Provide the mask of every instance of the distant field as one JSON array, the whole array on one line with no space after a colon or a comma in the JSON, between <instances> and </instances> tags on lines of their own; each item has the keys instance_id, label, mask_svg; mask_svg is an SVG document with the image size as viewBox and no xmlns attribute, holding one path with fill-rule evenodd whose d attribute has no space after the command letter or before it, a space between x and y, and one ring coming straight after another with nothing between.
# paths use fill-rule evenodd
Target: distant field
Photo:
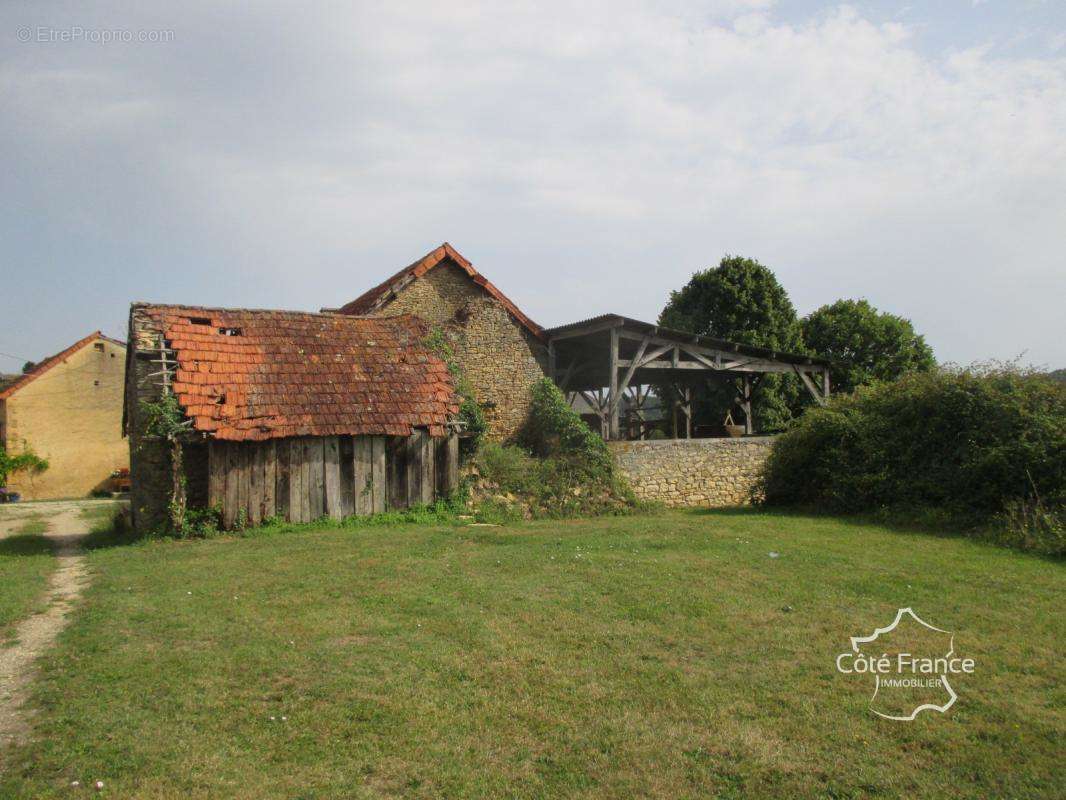
<instances>
[{"instance_id":1,"label":"distant field","mask_svg":"<svg viewBox=\"0 0 1066 800\"><path fill-rule=\"evenodd\" d=\"M1062 764L1066 725L1061 643L1066 637L1062 564L976 543L832 520L751 512L679 512L648 516L530 524L507 528L435 526L275 532L250 537L101 548L88 556L95 582L57 648L45 658L35 697L38 741L0 754L0 797L86 797L86 784L103 779L107 796L128 798L545 797L1062 797L1066 792ZM834 659L852 636L886 624L905 605L954 633L956 649L977 660L977 672L954 682L960 699L946 715L925 712L909 724L879 719L868 708L870 681L836 673Z\"/></svg>"}]
</instances>

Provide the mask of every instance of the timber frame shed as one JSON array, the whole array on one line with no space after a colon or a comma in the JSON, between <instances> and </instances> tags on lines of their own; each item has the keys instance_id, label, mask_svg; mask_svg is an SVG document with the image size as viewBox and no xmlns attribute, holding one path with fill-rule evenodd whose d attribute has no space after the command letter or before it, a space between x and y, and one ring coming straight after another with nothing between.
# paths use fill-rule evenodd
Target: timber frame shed
<instances>
[{"instance_id":1,"label":"timber frame shed","mask_svg":"<svg viewBox=\"0 0 1066 800\"><path fill-rule=\"evenodd\" d=\"M823 405L830 394L829 361L818 357L776 351L679 331L615 314L606 314L543 331L549 347L549 369L552 378L571 402L580 395L600 419L604 439L624 439L620 422L623 403L640 417L648 385L674 384L681 401L677 406L684 418L686 438L691 438L692 401L695 392L712 381L735 387L738 404L744 413L745 434L754 434L753 389L765 373L796 374L816 402Z\"/></svg>"}]
</instances>

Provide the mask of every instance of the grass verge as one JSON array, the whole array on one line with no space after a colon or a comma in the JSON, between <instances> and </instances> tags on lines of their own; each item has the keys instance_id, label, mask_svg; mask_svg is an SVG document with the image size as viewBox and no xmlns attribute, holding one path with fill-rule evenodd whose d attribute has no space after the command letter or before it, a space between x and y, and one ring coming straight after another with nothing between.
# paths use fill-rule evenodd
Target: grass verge
<instances>
[{"instance_id":1,"label":"grass verge","mask_svg":"<svg viewBox=\"0 0 1066 800\"><path fill-rule=\"evenodd\" d=\"M95 584L55 650L44 658L33 702L38 709L36 742L7 750L0 772L0 797L70 797L70 782L104 780L109 793L123 797L673 797L1062 796L1061 743L1066 732L1059 643L1066 634L1062 564L965 540L894 531L877 525L754 511L669 513L479 528L440 524L260 531L257 535L193 541L154 541L90 551ZM912 723L889 722L869 712L870 676L840 675L833 665L852 637L886 624L905 605L954 634L956 651L976 660L977 672L955 681L959 699L948 714L923 713Z\"/></svg>"},{"instance_id":2,"label":"grass verge","mask_svg":"<svg viewBox=\"0 0 1066 800\"><path fill-rule=\"evenodd\" d=\"M8 640L17 622L37 610L46 587L48 578L55 567L55 560L52 546L48 539L38 534L17 533L0 539L0 641Z\"/></svg>"}]
</instances>

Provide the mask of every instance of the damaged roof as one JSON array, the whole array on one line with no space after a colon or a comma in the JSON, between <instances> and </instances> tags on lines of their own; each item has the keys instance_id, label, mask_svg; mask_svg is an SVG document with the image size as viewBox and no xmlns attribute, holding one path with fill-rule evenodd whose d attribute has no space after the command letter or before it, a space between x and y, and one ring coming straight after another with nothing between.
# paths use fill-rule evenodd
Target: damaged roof
<instances>
[{"instance_id":1,"label":"damaged roof","mask_svg":"<svg viewBox=\"0 0 1066 800\"><path fill-rule=\"evenodd\" d=\"M148 315L178 360L172 391L196 430L220 440L253 441L296 436L363 435L409 436L415 428L427 428L432 436L445 436L447 424L459 407L448 365L423 343L428 332L424 323L410 315L381 318L363 318L333 314L264 310L226 309L168 305L135 304L134 311Z\"/></svg>"},{"instance_id":2,"label":"damaged roof","mask_svg":"<svg viewBox=\"0 0 1066 800\"><path fill-rule=\"evenodd\" d=\"M518 306L475 269L471 263L449 244L445 243L339 309L339 313L350 315L365 315L379 310L411 283L442 263L453 263L464 271L472 281L503 305L513 318L537 338L542 338L542 328L521 311Z\"/></svg>"}]
</instances>

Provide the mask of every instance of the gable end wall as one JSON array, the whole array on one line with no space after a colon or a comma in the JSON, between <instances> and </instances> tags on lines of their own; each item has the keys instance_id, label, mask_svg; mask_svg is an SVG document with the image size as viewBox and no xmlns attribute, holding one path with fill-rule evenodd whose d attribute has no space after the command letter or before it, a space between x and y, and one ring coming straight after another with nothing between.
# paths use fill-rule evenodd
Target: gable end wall
<instances>
[{"instance_id":1,"label":"gable end wall","mask_svg":"<svg viewBox=\"0 0 1066 800\"><path fill-rule=\"evenodd\" d=\"M371 316L388 316L411 313L443 329L453 349L456 359L484 410L489 428L488 437L497 441L510 440L521 430L530 413L532 385L547 374L547 347L512 317L503 305L473 282L463 270L453 264L444 263L412 282Z\"/></svg>"}]
</instances>

